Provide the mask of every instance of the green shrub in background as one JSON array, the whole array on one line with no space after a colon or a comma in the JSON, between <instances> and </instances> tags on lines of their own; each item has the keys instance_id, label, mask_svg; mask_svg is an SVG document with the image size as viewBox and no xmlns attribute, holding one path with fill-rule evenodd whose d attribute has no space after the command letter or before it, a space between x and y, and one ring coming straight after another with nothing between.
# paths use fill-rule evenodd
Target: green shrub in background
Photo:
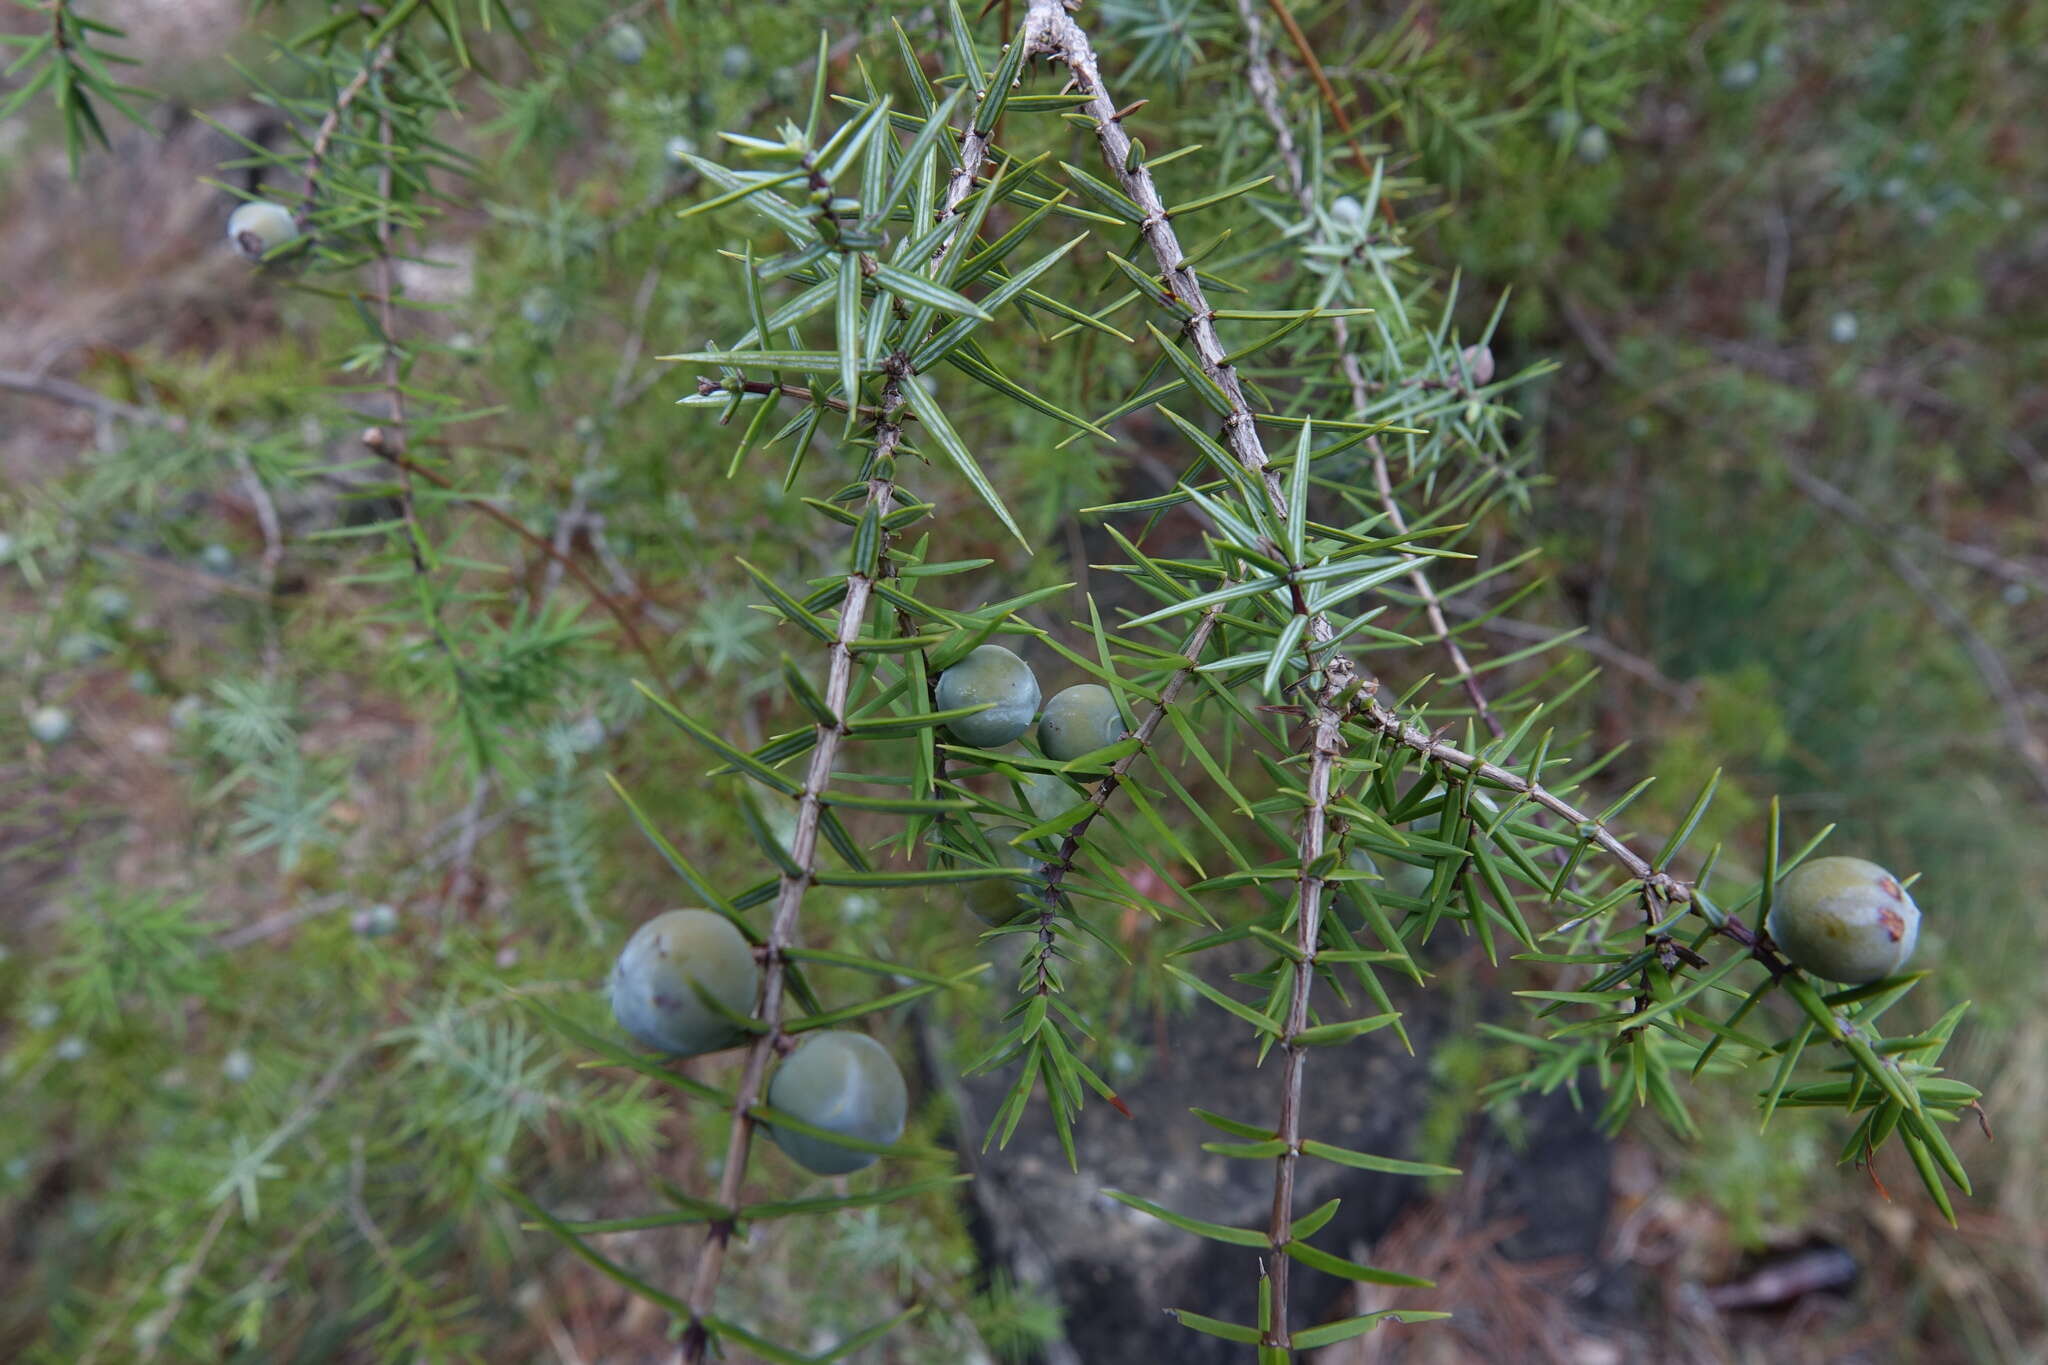
<instances>
[{"instance_id":1,"label":"green shrub in background","mask_svg":"<svg viewBox=\"0 0 2048 1365\"><path fill-rule=\"evenodd\" d=\"M1489 617L1571 594L1612 551L1541 510L1627 485L1589 448L1537 462L1514 408L1558 391L1549 367L1495 359L1625 251L1557 246L1626 215L1633 102L1681 60L1691 15L1530 5L1444 14L1441 35L1302 9L1326 72L1358 71L1381 105L1334 123L1272 10L1204 3L1085 11L908 9L866 29L840 5L769 18L589 7L282 8L279 46L247 75L280 122L222 177L287 207L301 230L261 267L296 342L238 369L151 350L99 362L107 434L77 472L10 505L10 563L44 605L11 631L29 665L20 790L79 828L103 820L51 734L86 679L135 674L171 736L165 762L192 806L187 860L149 892L85 873L15 967L8 1085L33 1117L4 1136L20 1195L90 1170L28 1293L52 1310L37 1347L52 1359L330 1352L354 1333L392 1359L489 1354L541 1249L519 1223L542 1223L671 1316L684 1348L825 1359L885 1327L921 1357L1030 1343L1046 1314L1002 1285L973 1291L929 1112L852 1191L811 1199L780 1157L752 1158L779 1054L813 1026L895 1034L907 1004L956 1021L960 1056L1014 1081L992 1139L1037 1104L1061 1121L1116 1086L1114 991L1265 1036L1275 1082L1215 1122L1222 1152L1275 1166L1275 1221L1261 1229L1200 1226L1132 1190L1120 1198L1266 1259L1261 1322L1183 1321L1276 1358L1375 1324L1302 1324L1285 1293L1289 1259L1379 1284L1407 1281L1314 1244L1331 1211L1292 1207L1292 1168L1306 1158L1420 1176L1442 1167L1324 1147L1302 1123L1316 1049L1387 1027L1435 935L1524 959L1536 1022L1486 1033L1516 1052L1487 1076L1493 1101L1570 1083L1695 1131L1681 1070L1788 1105L1845 1109L1845 1160L1896 1139L1943 1210L1962 1176L1941 1126L1976 1096L1936 1066L1961 1013L1898 1003L1918 976L1830 992L1756 940L1777 878L1812 846L1783 840L1771 792L1792 764L1883 749L1894 688L1860 667L1873 711L1844 708L1823 662L1921 656L1950 693L1976 695L1971 666L1882 621L1828 655L1788 639L1759 670L1745 603L1807 593L1816 620L1868 575L1761 551L1736 575L1712 537L1645 537L1651 572L1595 617L1684 622L1659 661L1700 695L1652 744L1652 803L1587 719L1587 673L1553 637L1497 648ZM739 1069L688 1074L629 1050L592 986L631 929L671 903L724 913L760 948L767 986ZM933 691L942 672L997 638L1033 660L1043 697L1089 682L1110 692L1129 735L1073 758L967 744ZM772 1281L802 1218L837 1248L900 1246L925 1314L875 1313L872 1286L824 1283L795 1311ZM124 94L97 74L108 35L62 4L23 68L79 144ZM195 566L242 591L196 650L155 619L107 610L155 565ZM1734 429L1809 429L1804 386L1734 374L1680 407L1725 403ZM593 1158L622 1159L651 1213L580 1218ZM1027 846L1035 911L980 938L966 883L1014 889ZM336 733L357 692L394 699L418 746ZM1455 253L1488 281L1566 262L1500 311L1432 265ZM185 500L234 486L257 522L237 557ZM215 888L261 871L267 913L227 916ZM1720 507L1675 482L1659 524L1709 523ZM460 245L475 286L441 301L432 284ZM1672 368L1631 336L1616 376ZM1755 82L1779 82L1760 5ZM1992 773L1996 758L1943 756L1948 774ZM1957 911L1923 884L1931 937ZM1541 586L1538 538L1567 591ZM1160 926L1131 945L1119 917Z\"/></svg>"}]
</instances>

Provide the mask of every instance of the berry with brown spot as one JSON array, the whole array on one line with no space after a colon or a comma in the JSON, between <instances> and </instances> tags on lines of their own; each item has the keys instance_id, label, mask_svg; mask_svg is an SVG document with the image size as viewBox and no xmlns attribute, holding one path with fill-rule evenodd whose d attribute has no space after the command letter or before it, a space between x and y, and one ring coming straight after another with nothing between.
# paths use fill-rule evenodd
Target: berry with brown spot
<instances>
[{"instance_id":1,"label":"berry with brown spot","mask_svg":"<svg viewBox=\"0 0 2048 1365\"><path fill-rule=\"evenodd\" d=\"M1903 967L1917 945L1921 914L1911 897L1889 871L1865 859L1838 856L1810 860L1795 868L1778 883L1766 929L1790 961L1819 977L1846 984L1863 984L1893 975Z\"/></svg>"}]
</instances>

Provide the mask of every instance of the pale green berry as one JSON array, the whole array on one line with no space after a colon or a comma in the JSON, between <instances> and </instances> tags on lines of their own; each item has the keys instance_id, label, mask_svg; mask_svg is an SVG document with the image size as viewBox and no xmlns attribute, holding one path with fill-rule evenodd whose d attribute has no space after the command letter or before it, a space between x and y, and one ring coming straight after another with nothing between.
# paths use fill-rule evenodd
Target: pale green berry
<instances>
[{"instance_id":1,"label":"pale green berry","mask_svg":"<svg viewBox=\"0 0 2048 1365\"><path fill-rule=\"evenodd\" d=\"M768 1106L816 1128L874 1143L893 1144L901 1138L907 1118L908 1096L902 1073L886 1049L865 1034L835 1030L811 1034L777 1069L768 1089ZM842 1175L863 1169L876 1161L877 1154L769 1125L768 1132L775 1144L800 1166L819 1175Z\"/></svg>"},{"instance_id":2,"label":"pale green berry","mask_svg":"<svg viewBox=\"0 0 2048 1365\"><path fill-rule=\"evenodd\" d=\"M1839 311L1832 316L1829 323L1829 333L1832 340L1838 344L1847 345L1855 340L1859 331L1858 319L1853 313L1846 311Z\"/></svg>"},{"instance_id":3,"label":"pale green berry","mask_svg":"<svg viewBox=\"0 0 2048 1365\"><path fill-rule=\"evenodd\" d=\"M1364 215L1363 207L1358 199L1349 195L1341 195L1331 202L1329 209L1330 216L1337 225L1346 229L1355 229L1362 223Z\"/></svg>"},{"instance_id":4,"label":"pale green berry","mask_svg":"<svg viewBox=\"0 0 2048 1365\"><path fill-rule=\"evenodd\" d=\"M1568 139L1578 130L1580 122L1579 117L1575 111L1565 108L1558 108L1550 111L1546 118L1546 130L1553 140L1562 142Z\"/></svg>"},{"instance_id":5,"label":"pale green berry","mask_svg":"<svg viewBox=\"0 0 2048 1365\"><path fill-rule=\"evenodd\" d=\"M612 968L607 985L612 1012L623 1030L645 1046L676 1056L689 1056L721 1050L739 1044L748 1032L699 995L700 989L730 1013L745 1017L753 1008L760 973L750 946L730 920L699 908L668 911L648 921L631 937Z\"/></svg>"},{"instance_id":6,"label":"pale green berry","mask_svg":"<svg viewBox=\"0 0 2048 1365\"><path fill-rule=\"evenodd\" d=\"M1347 861L1353 870L1376 875L1379 879L1371 884L1375 895L1382 891L1419 900L1426 899L1433 881L1433 869L1416 865L1388 856L1383 863L1366 849L1353 849Z\"/></svg>"},{"instance_id":7,"label":"pale green berry","mask_svg":"<svg viewBox=\"0 0 2048 1365\"><path fill-rule=\"evenodd\" d=\"M983 833L998 864L1016 868L1022 875L1013 879L977 879L966 882L965 902L969 910L986 923L996 927L1011 922L1024 913L1038 910L1040 903L1036 889L1043 884L1038 874L1043 861L1039 854L1011 843L1025 831L1019 826L1004 824L990 827Z\"/></svg>"},{"instance_id":8,"label":"pale green berry","mask_svg":"<svg viewBox=\"0 0 2048 1365\"><path fill-rule=\"evenodd\" d=\"M986 706L981 712L952 721L946 726L953 738L964 745L993 749L1017 739L1029 727L1038 710L1041 690L1031 669L1018 655L1001 645L983 644L940 674L934 693L937 709L951 710L972 706Z\"/></svg>"},{"instance_id":9,"label":"pale green berry","mask_svg":"<svg viewBox=\"0 0 2048 1365\"><path fill-rule=\"evenodd\" d=\"M1580 160L1589 164L1596 164L1605 160L1609 154L1610 148L1609 137L1605 129L1596 124L1588 126L1581 131L1576 142L1575 151Z\"/></svg>"},{"instance_id":10,"label":"pale green berry","mask_svg":"<svg viewBox=\"0 0 2048 1365\"><path fill-rule=\"evenodd\" d=\"M395 907L387 903L379 903L357 912L351 916L351 929L362 937L380 937L394 932L399 925L399 914Z\"/></svg>"},{"instance_id":11,"label":"pale green berry","mask_svg":"<svg viewBox=\"0 0 2048 1365\"><path fill-rule=\"evenodd\" d=\"M29 718L29 728L32 735L42 744L53 745L60 743L71 733L72 719L68 712L57 706L44 706L36 709Z\"/></svg>"},{"instance_id":12,"label":"pale green berry","mask_svg":"<svg viewBox=\"0 0 2048 1365\"><path fill-rule=\"evenodd\" d=\"M254 1067L252 1055L245 1049L238 1047L229 1051L223 1059L221 1066L222 1077L233 1084L241 1084L247 1081L253 1074Z\"/></svg>"},{"instance_id":13,"label":"pale green berry","mask_svg":"<svg viewBox=\"0 0 2048 1365\"><path fill-rule=\"evenodd\" d=\"M692 139L683 135L669 137L664 145L664 159L676 169L688 169L688 157L695 153L696 148Z\"/></svg>"},{"instance_id":14,"label":"pale green berry","mask_svg":"<svg viewBox=\"0 0 2048 1365\"><path fill-rule=\"evenodd\" d=\"M1040 772L1028 772L1019 783L1026 809L1040 820L1046 820L1070 810L1084 798L1069 782L1053 774Z\"/></svg>"},{"instance_id":15,"label":"pale green berry","mask_svg":"<svg viewBox=\"0 0 2048 1365\"><path fill-rule=\"evenodd\" d=\"M644 58L647 51L647 41L641 31L631 24L619 24L612 28L606 38L607 51L614 60L624 65L638 65Z\"/></svg>"},{"instance_id":16,"label":"pale green berry","mask_svg":"<svg viewBox=\"0 0 2048 1365\"><path fill-rule=\"evenodd\" d=\"M235 562L233 553L225 545L218 543L209 543L202 549L201 558L203 565L209 570L217 574L225 574L232 570Z\"/></svg>"},{"instance_id":17,"label":"pale green berry","mask_svg":"<svg viewBox=\"0 0 2048 1365\"><path fill-rule=\"evenodd\" d=\"M543 288L534 288L522 298L519 309L521 317L531 326L537 329L545 328L559 321L564 310L560 300L551 292Z\"/></svg>"},{"instance_id":18,"label":"pale green berry","mask_svg":"<svg viewBox=\"0 0 2048 1365\"><path fill-rule=\"evenodd\" d=\"M132 609L132 603L127 593L109 584L94 588L88 595L87 605L94 614L105 621L115 621L127 617Z\"/></svg>"},{"instance_id":19,"label":"pale green berry","mask_svg":"<svg viewBox=\"0 0 2048 1365\"><path fill-rule=\"evenodd\" d=\"M1118 742L1124 736L1124 723L1112 693L1102 684L1085 683L1067 687L1047 702L1038 730L1040 746L1047 757L1065 762Z\"/></svg>"},{"instance_id":20,"label":"pale green berry","mask_svg":"<svg viewBox=\"0 0 2048 1365\"><path fill-rule=\"evenodd\" d=\"M753 54L745 45L733 44L725 48L721 54L720 67L722 75L729 79L738 79L745 76L752 70L754 62Z\"/></svg>"},{"instance_id":21,"label":"pale green berry","mask_svg":"<svg viewBox=\"0 0 2048 1365\"><path fill-rule=\"evenodd\" d=\"M88 663L110 652L107 642L97 635L86 631L70 632L59 640L56 653L60 662L67 666L76 666Z\"/></svg>"},{"instance_id":22,"label":"pale green berry","mask_svg":"<svg viewBox=\"0 0 2048 1365\"><path fill-rule=\"evenodd\" d=\"M232 212L227 225L227 237L242 255L251 260L260 260L299 235L299 226L290 210L275 202L257 200L241 204Z\"/></svg>"},{"instance_id":23,"label":"pale green berry","mask_svg":"<svg viewBox=\"0 0 2048 1365\"><path fill-rule=\"evenodd\" d=\"M1916 947L1921 913L1899 881L1880 865L1855 857L1825 857L1800 864L1778 883L1766 925L1770 935L1791 962L1826 980L1861 985L1899 972Z\"/></svg>"},{"instance_id":24,"label":"pale green berry","mask_svg":"<svg viewBox=\"0 0 2048 1365\"><path fill-rule=\"evenodd\" d=\"M1723 88L1733 91L1746 90L1757 82L1761 73L1760 63L1752 59L1743 59L1726 64L1720 75L1720 82Z\"/></svg>"}]
</instances>

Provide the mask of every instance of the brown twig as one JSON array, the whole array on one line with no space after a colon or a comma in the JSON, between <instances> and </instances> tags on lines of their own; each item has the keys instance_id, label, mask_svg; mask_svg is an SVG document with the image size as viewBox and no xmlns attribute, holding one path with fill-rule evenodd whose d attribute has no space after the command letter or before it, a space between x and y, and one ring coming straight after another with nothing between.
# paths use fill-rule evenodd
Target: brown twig
<instances>
[{"instance_id":1,"label":"brown twig","mask_svg":"<svg viewBox=\"0 0 2048 1365\"><path fill-rule=\"evenodd\" d=\"M538 552L560 564L612 616L635 649L654 671L655 680L673 697L665 669L658 656L639 631L626 607L596 581L574 556L558 556L551 542L482 495L459 491L449 479L429 467L417 463L399 451L382 428L372 426L361 435L363 446L408 477L416 475L453 495L465 505L474 508L513 533Z\"/></svg>"},{"instance_id":2,"label":"brown twig","mask_svg":"<svg viewBox=\"0 0 2048 1365\"><path fill-rule=\"evenodd\" d=\"M1329 80L1311 43L1292 15L1285 0L1269 0L1269 4L1302 59L1353 154L1354 160L1361 174L1369 177L1373 174L1370 160L1358 140L1334 88ZM1382 217L1391 226L1397 221L1390 199L1383 193L1378 201Z\"/></svg>"},{"instance_id":3,"label":"brown twig","mask_svg":"<svg viewBox=\"0 0 2048 1365\"><path fill-rule=\"evenodd\" d=\"M1038 916L1039 963L1033 993L1045 996L1053 991L1048 960L1056 939L1054 927L1060 885L1074 869L1076 857L1087 832L1137 761L1150 751L1151 741L1186 681L1192 676L1225 604L1216 603L1203 611L1182 652L1183 662L1163 686L1156 706L1129 735L1139 741L1139 748L1115 761L1105 776L1098 781L1088 799L1089 811L1067 830L1055 859L1042 866L1041 908Z\"/></svg>"}]
</instances>

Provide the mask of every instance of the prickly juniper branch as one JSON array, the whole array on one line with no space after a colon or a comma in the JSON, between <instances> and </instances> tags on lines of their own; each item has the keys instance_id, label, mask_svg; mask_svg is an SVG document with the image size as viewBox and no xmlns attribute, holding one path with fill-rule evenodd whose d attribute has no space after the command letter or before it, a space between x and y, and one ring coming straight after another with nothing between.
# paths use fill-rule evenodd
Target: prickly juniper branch
<instances>
[{"instance_id":1,"label":"prickly juniper branch","mask_svg":"<svg viewBox=\"0 0 2048 1365\"><path fill-rule=\"evenodd\" d=\"M1238 9L1247 33L1247 81L1274 133L1276 149L1296 199L1304 213L1314 218L1316 206L1312 189L1280 101L1263 27L1253 0L1238 0ZM1425 573L1419 566L1407 578L1451 663L1453 671L1483 723L1497 740L1505 735L1505 727L1492 708L1463 649L1451 629L1440 601ZM1348 321L1341 316L1330 320L1341 369L1351 393L1353 414L1365 412L1372 388L1350 346ZM1397 534L1405 535L1410 528L1393 490L1387 457L1377 436L1364 442L1372 463L1376 492L1389 524Z\"/></svg>"},{"instance_id":2,"label":"prickly juniper branch","mask_svg":"<svg viewBox=\"0 0 2048 1365\"><path fill-rule=\"evenodd\" d=\"M1300 1153L1301 1080L1307 1051L1295 1041L1306 1026L1320 932L1322 881L1308 872L1324 851L1331 778L1350 723L1466 775L1466 779L1515 792L1565 822L1664 902L1687 905L1780 977L1792 970L1763 937L1732 914L1709 913L1692 895L1691 885L1652 865L1610 828L1538 782L1448 744L1442 736L1408 722L1373 696L1377 686L1361 678L1349 658L1333 653L1323 660L1301 749L1308 759L1303 817L1297 845L1296 944L1298 954L1281 1042L1284 1060L1280 1137L1288 1146L1277 1160L1274 1207L1267 1235L1275 1253L1270 1264L1273 1316L1267 1344L1285 1349L1291 1341L1288 1313L1289 1259L1281 1253L1291 1236L1293 1184ZM1118 121L1118 106L1104 84L1088 36L1059 0L1032 0L1027 27L1028 54L1043 54L1065 66L1094 126L1105 167L1146 216L1140 227L1168 289L1192 313L1185 326L1200 368L1224 396L1231 413L1225 420L1224 442L1247 472L1260 479L1277 514L1285 515L1286 500L1257 431L1253 414L1219 338L1201 284L1186 261L1150 172L1131 153L1131 142ZM1316 613L1306 631L1308 650L1331 639L1330 625Z\"/></svg>"},{"instance_id":3,"label":"prickly juniper branch","mask_svg":"<svg viewBox=\"0 0 2048 1365\"><path fill-rule=\"evenodd\" d=\"M824 792L830 784L839 751L848 734L846 715L854 671L853 645L863 629L877 576L885 572L887 531L875 571L850 571L836 624L824 701L833 723L820 722L788 852L797 873L783 872L763 950L764 976L758 1018L766 1027L749 1049L737 1090L717 1201L721 1208L737 1210L756 1122L750 1111L760 1097L770 1057L790 1045L781 1027L787 951L794 943L800 906L814 875ZM875 428L865 508L885 520L895 495L892 470L906 415L900 388L917 378L900 356L891 358ZM687 1300L692 1317L685 1329L678 1358L682 1365L703 1365L711 1343L704 1319L710 1309L735 1224L728 1218L712 1223L700 1252ZM985 163L988 138L966 141L961 161L950 177L942 208L949 217L970 194ZM940 245L934 259L938 262L959 243L955 233Z\"/></svg>"},{"instance_id":4,"label":"prickly juniper branch","mask_svg":"<svg viewBox=\"0 0 2048 1365\"><path fill-rule=\"evenodd\" d=\"M716 1203L723 1209L738 1209L756 1122L751 1110L760 1097L770 1058L790 1044L782 1029L787 950L794 944L801 903L813 881L824 792L830 784L840 749L848 734L846 715L855 668L853 649L866 621L875 576L857 569L847 575L833 640L824 702L835 722L819 724L789 849L790 860L797 872L783 872L763 950L764 976L757 1017L766 1028L750 1045L733 1102L733 1114ZM692 1316L684 1331L678 1359L686 1365L700 1365L707 1357L710 1336L703 1320L711 1308L726 1249L735 1229L731 1218L712 1223L695 1266L687 1301ZM900 384L915 381L906 374L892 375L884 390L882 418L875 429L865 506L886 517L894 497L893 462L903 429L895 414L901 407Z\"/></svg>"},{"instance_id":5,"label":"prickly juniper branch","mask_svg":"<svg viewBox=\"0 0 2048 1365\"><path fill-rule=\"evenodd\" d=\"M1041 866L1043 883L1039 893L1038 962L1034 992L1045 996L1054 990L1048 965L1056 940L1055 923L1061 884L1073 868L1086 834L1137 761L1150 751L1151 740L1186 682L1193 675L1225 604L1216 602L1201 613L1182 653L1182 662L1160 691L1159 702L1129 735L1140 743L1138 749L1116 760L1090 793L1087 813L1067 830L1055 858Z\"/></svg>"},{"instance_id":6,"label":"prickly juniper branch","mask_svg":"<svg viewBox=\"0 0 2048 1365\"><path fill-rule=\"evenodd\" d=\"M1278 508L1286 507L1278 492L1278 472L1271 469L1234 370L1223 363L1225 354L1195 272L1179 265L1183 257L1150 172L1142 165L1129 166L1129 138L1113 120L1117 107L1105 90L1088 37L1058 0L1032 0L1032 32L1039 34L1036 49L1067 65L1079 90L1093 96L1082 108L1093 118L1106 165L1123 189L1148 215L1142 231L1178 297L1195 312L1188 329L1204 373L1222 389L1233 410L1226 424L1226 443L1247 469L1261 475ZM1715 930L1753 953L1777 975L1792 970L1761 935L1731 913L1717 918L1698 908L1688 882L1656 868L1611 828L1543 784L1451 744L1441 735L1409 722L1361 688L1343 708L1346 719L1470 778L1521 796L1555 816L1669 903L1693 905ZM1326 673L1343 673L1347 687L1357 675L1348 659L1332 659ZM1326 678L1325 695L1337 697L1345 690Z\"/></svg>"},{"instance_id":7,"label":"prickly juniper branch","mask_svg":"<svg viewBox=\"0 0 2048 1365\"><path fill-rule=\"evenodd\" d=\"M1345 746L1343 702L1364 684L1348 657L1331 651L1321 660L1301 748L1308 758L1304 805L1297 842L1296 951L1288 1008L1279 1041L1284 1055L1279 1137L1287 1147L1277 1159L1270 1242L1273 1316L1267 1344L1284 1349L1292 1342L1288 1316L1288 1259L1282 1252L1290 1238L1296 1168L1300 1158L1302 1090L1307 1050L1297 1039L1307 1028L1323 908L1324 880L1310 871L1324 853L1333 770ZM1064 64L1092 122L1104 163L1145 216L1140 228L1170 293L1191 312L1184 328L1204 373L1217 385L1230 411L1224 422L1224 441L1246 471L1261 482L1275 514L1285 517L1289 505L1278 473L1267 456L1251 408L1220 339L1202 287L1180 245L1151 172L1131 152L1131 141L1119 122L1118 105L1105 87L1089 38L1059 0L1032 0L1029 23L1036 33L1035 49ZM1334 635L1325 615L1313 613L1305 630L1310 657ZM1309 614L1298 597L1296 610Z\"/></svg>"}]
</instances>

